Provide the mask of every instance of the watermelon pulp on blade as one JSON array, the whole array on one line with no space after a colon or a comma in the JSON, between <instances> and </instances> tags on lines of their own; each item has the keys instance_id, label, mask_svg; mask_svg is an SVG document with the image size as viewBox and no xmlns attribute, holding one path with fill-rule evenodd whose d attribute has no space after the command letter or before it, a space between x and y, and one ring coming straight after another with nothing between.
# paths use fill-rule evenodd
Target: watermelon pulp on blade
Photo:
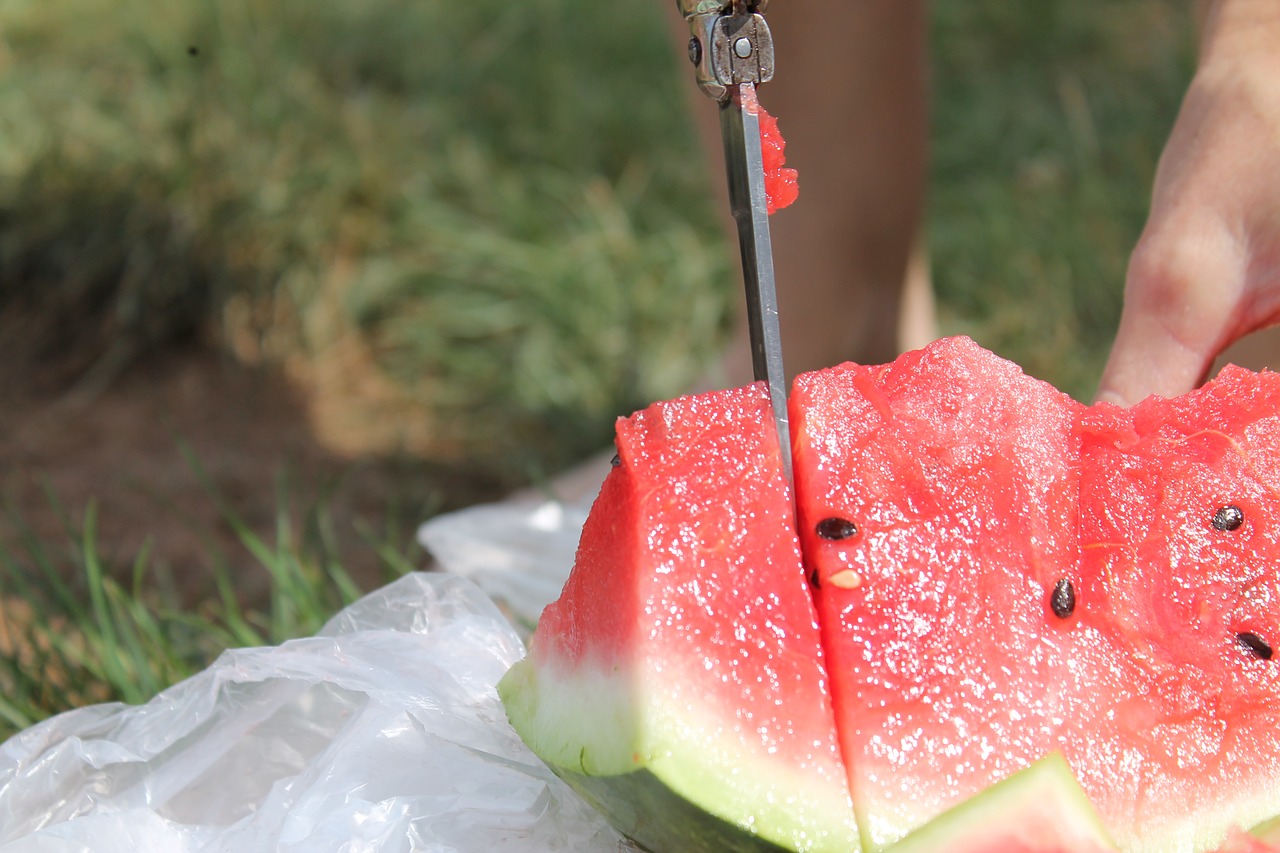
<instances>
[{"instance_id":1,"label":"watermelon pulp on blade","mask_svg":"<svg viewBox=\"0 0 1280 853\"><path fill-rule=\"evenodd\" d=\"M789 206L797 200L799 193L797 169L785 167L785 151L786 143L779 130L778 120L757 103L761 133L763 168L765 177L767 208L769 215Z\"/></svg>"},{"instance_id":2,"label":"watermelon pulp on blade","mask_svg":"<svg viewBox=\"0 0 1280 853\"><path fill-rule=\"evenodd\" d=\"M499 685L512 722L530 746L631 836L653 851L748 850L1059 850L1056 826L1074 826L1071 849L1173 851L1274 849L1239 830L1249 826L1268 839L1280 817L1280 630L1280 375L1229 369L1205 388L1176 400L1151 399L1131 409L1083 406L968 340L947 339L882 366L843 365L798 378L789 403L797 499L793 518L765 392L758 386L661 403L618 423L619 460L594 504L565 594L545 612L527 657Z\"/></svg>"},{"instance_id":3,"label":"watermelon pulp on blade","mask_svg":"<svg viewBox=\"0 0 1280 853\"><path fill-rule=\"evenodd\" d=\"M813 606L807 588L767 395L762 385L657 404L618 425L618 459L584 528L575 566L560 599L544 612L526 658L498 686L514 727L540 756L602 809L622 831L650 849L692 851L779 849L847 852L858 846L838 747Z\"/></svg>"}]
</instances>

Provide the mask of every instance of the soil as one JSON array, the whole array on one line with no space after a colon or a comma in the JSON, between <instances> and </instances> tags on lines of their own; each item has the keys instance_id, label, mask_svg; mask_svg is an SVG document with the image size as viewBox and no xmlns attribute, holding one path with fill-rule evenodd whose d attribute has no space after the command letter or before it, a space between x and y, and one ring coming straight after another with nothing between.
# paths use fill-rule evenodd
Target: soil
<instances>
[{"instance_id":1,"label":"soil","mask_svg":"<svg viewBox=\"0 0 1280 853\"><path fill-rule=\"evenodd\" d=\"M307 508L320 500L327 509L344 566L365 589L378 585L386 576L362 530L377 533L398 522L398 537L418 564L427 559L409 544L416 525L431 513L496 497L501 487L463 469L420 460L340 454L322 445L309 424L308 401L277 372L242 365L207 345L189 342L170 346L137 360L91 393L69 391L66 383L22 367L22 359L0 364L0 480L7 506L0 514L0 554L28 555L32 540L57 553L72 546L89 507L97 509L97 548L106 565L127 572L145 547L150 563L191 603L211 593L210 573L220 552L246 600L260 597L267 587L267 573L242 544L218 501L274 546L283 486L295 525L304 522Z\"/></svg>"}]
</instances>

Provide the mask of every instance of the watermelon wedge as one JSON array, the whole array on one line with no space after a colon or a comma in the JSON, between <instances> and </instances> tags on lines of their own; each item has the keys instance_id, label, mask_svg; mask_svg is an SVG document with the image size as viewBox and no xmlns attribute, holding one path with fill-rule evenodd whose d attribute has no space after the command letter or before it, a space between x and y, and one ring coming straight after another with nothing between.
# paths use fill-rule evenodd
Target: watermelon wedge
<instances>
[{"instance_id":1,"label":"watermelon wedge","mask_svg":"<svg viewBox=\"0 0 1280 853\"><path fill-rule=\"evenodd\" d=\"M559 600L545 610L527 656L498 685L513 725L532 749L606 814L619 829L651 850L712 851L781 850L850 851L858 845L813 606L805 581L767 393L756 386L658 404L617 425L618 458L585 525L573 572Z\"/></svg>"},{"instance_id":2,"label":"watermelon wedge","mask_svg":"<svg viewBox=\"0 0 1280 853\"><path fill-rule=\"evenodd\" d=\"M1081 789L1070 768L1059 753L1051 754L947 811L893 847L894 853L1092 853L1113 853L1118 849L1109 838L1085 792Z\"/></svg>"},{"instance_id":3,"label":"watermelon wedge","mask_svg":"<svg viewBox=\"0 0 1280 853\"><path fill-rule=\"evenodd\" d=\"M1210 385L1175 401L1153 398L1131 409L1083 406L963 338L955 337L881 366L843 365L798 378L789 403L797 496L794 523L762 387L663 402L618 423L619 459L595 503L564 595L543 617L526 658L499 685L512 723L534 750L649 850L1008 850L1266 851L1280 821L1280 659L1271 660L1280 626L1280 375L1228 368Z\"/></svg>"}]
</instances>

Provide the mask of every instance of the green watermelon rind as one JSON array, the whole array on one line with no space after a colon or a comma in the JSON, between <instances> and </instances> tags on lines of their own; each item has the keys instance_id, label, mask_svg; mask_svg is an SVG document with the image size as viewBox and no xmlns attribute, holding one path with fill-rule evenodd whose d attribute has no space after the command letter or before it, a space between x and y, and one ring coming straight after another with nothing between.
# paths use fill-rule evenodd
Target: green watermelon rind
<instances>
[{"instance_id":1,"label":"green watermelon rind","mask_svg":"<svg viewBox=\"0 0 1280 853\"><path fill-rule=\"evenodd\" d=\"M1116 851L1120 849L1110 837L1099 816L1064 758L1055 752L950 809L887 848L887 853L933 853L944 850L954 853L992 851L992 826L999 827L1008 842L1026 842L1027 846L1016 849L1055 851ZM1047 839L1053 846L1041 846Z\"/></svg>"},{"instance_id":2,"label":"green watermelon rind","mask_svg":"<svg viewBox=\"0 0 1280 853\"><path fill-rule=\"evenodd\" d=\"M527 659L516 664L499 682L498 690L515 731L546 764L604 814L612 826L649 850L714 851L799 851L803 853L846 853L860 846L842 779L815 785L811 774L746 754L735 732L719 734L724 712L697 708L692 698L669 696L670 707L655 698L643 709L627 699L633 692L618 669L578 665L572 672L557 674L545 667L537 668ZM594 720L584 730L584 719Z\"/></svg>"},{"instance_id":3,"label":"green watermelon rind","mask_svg":"<svg viewBox=\"0 0 1280 853\"><path fill-rule=\"evenodd\" d=\"M524 742L549 765L593 776L619 775L635 769L634 756L644 753L645 741L633 693L616 673L606 673L597 668L589 674L586 667L558 678L537 667L527 657L512 666L499 682L497 688L509 720Z\"/></svg>"},{"instance_id":4,"label":"green watermelon rind","mask_svg":"<svg viewBox=\"0 0 1280 853\"><path fill-rule=\"evenodd\" d=\"M646 769L615 776L587 776L562 768L552 769L621 832L648 851L690 851L694 853L787 853L790 849L730 823L702 809L695 803L677 794L660 778Z\"/></svg>"},{"instance_id":5,"label":"green watermelon rind","mask_svg":"<svg viewBox=\"0 0 1280 853\"><path fill-rule=\"evenodd\" d=\"M1249 830L1249 834L1265 842L1275 845L1280 845L1280 815L1267 819L1255 825Z\"/></svg>"}]
</instances>

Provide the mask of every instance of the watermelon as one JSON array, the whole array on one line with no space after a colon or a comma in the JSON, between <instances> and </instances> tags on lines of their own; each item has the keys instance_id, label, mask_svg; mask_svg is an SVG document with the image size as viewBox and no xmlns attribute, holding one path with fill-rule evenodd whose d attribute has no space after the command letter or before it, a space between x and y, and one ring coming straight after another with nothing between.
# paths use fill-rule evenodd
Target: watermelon
<instances>
[{"instance_id":1,"label":"watermelon","mask_svg":"<svg viewBox=\"0 0 1280 853\"><path fill-rule=\"evenodd\" d=\"M1108 836L1095 810L1060 753L1053 753L997 783L982 793L964 801L909 835L893 848L894 853L1010 853L1113 853L1118 849Z\"/></svg>"},{"instance_id":2,"label":"watermelon","mask_svg":"<svg viewBox=\"0 0 1280 853\"><path fill-rule=\"evenodd\" d=\"M1204 388L1176 400L1152 398L1130 409L1083 406L966 339L954 337L881 366L844 365L799 377L789 400L796 496L794 517L762 386L662 402L618 424L618 460L593 507L565 593L544 614L526 657L499 685L512 723L533 749L643 846L653 851L728 850L1268 850L1280 815L1280 675L1271 650L1280 640L1280 409L1280 375L1228 368Z\"/></svg>"},{"instance_id":3,"label":"watermelon","mask_svg":"<svg viewBox=\"0 0 1280 853\"><path fill-rule=\"evenodd\" d=\"M653 850L709 851L776 850L850 851L858 846L812 599L808 594L766 389L753 387L657 404L617 425L617 460L584 527L574 570L560 598L543 612L526 659L515 665L498 686L510 718L530 747L631 837Z\"/></svg>"},{"instance_id":4,"label":"watermelon","mask_svg":"<svg viewBox=\"0 0 1280 853\"><path fill-rule=\"evenodd\" d=\"M785 153L786 142L780 132L777 119L757 103L753 105L757 109L761 133L762 155L768 213L772 214L791 205L799 197L798 174L797 169L785 167L786 160Z\"/></svg>"}]
</instances>

